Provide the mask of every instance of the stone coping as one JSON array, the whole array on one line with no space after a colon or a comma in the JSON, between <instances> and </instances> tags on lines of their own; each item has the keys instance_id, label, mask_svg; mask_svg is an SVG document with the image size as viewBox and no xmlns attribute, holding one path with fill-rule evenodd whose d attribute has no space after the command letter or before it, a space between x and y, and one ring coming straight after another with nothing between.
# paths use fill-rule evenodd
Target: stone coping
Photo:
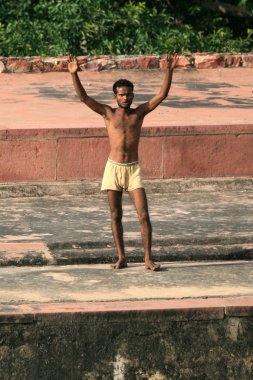
<instances>
[{"instance_id":1,"label":"stone coping","mask_svg":"<svg viewBox=\"0 0 253 380\"><path fill-rule=\"evenodd\" d=\"M21 304L17 305L9 304L0 304L0 324L11 323L17 324L22 323L34 323L42 318L45 319L56 319L65 317L73 319L84 314L89 315L95 315L100 314L104 315L119 314L142 314L155 313L162 314L172 320L184 321L195 320L222 320L226 317L253 317L253 297L244 298L200 298L173 300L129 301L105 302L97 302L47 303Z\"/></svg>"},{"instance_id":2,"label":"stone coping","mask_svg":"<svg viewBox=\"0 0 253 380\"><path fill-rule=\"evenodd\" d=\"M148 55L120 56L108 55L86 56L77 57L82 71L95 71L124 69L129 70L164 69L164 54ZM240 67L253 68L253 52L245 53L194 53L187 55L179 55L178 68L191 69L212 69L232 67ZM28 56L30 57L0 57L0 72L13 73L23 73L62 72L67 71L67 56L54 57Z\"/></svg>"},{"instance_id":3,"label":"stone coping","mask_svg":"<svg viewBox=\"0 0 253 380\"><path fill-rule=\"evenodd\" d=\"M226 135L230 134L241 135L251 135L253 132L253 124L239 124L227 124L219 125L211 124L179 126L175 125L168 126L164 125L157 126L143 126L141 134L142 137L153 137L173 136L196 135ZM107 130L103 127L84 127L82 128L51 128L11 129L0 129L0 140L7 140L44 139L73 138L108 137Z\"/></svg>"}]
</instances>

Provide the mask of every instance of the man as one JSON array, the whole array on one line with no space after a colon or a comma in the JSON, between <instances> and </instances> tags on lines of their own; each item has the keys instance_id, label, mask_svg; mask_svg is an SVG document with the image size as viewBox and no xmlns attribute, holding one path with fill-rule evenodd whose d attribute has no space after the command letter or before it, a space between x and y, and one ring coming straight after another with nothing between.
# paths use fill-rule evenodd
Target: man
<instances>
[{"instance_id":1,"label":"man","mask_svg":"<svg viewBox=\"0 0 253 380\"><path fill-rule=\"evenodd\" d=\"M103 117L107 128L111 148L108 161L106 165L101 189L107 191L109 204L111 212L112 226L113 235L118 254L118 260L113 267L119 269L127 267L127 261L125 256L123 236L122 217L122 194L123 190L128 191L131 198L136 208L140 223L145 255L145 268L156 271L160 269L160 265L153 262L151 258L151 251L152 229L149 216L146 194L141 181L140 167L138 161L138 146L144 117L158 106L167 96L171 86L173 70L177 66L178 58L176 52L170 52L165 59L166 70L164 80L160 92L147 102L142 104L136 108L130 108L135 94L133 92L134 87L132 83L125 79L115 82L113 86L114 95L117 102L118 107L114 108L98 102L94 99L88 96L80 81L77 73L78 69L78 63L75 57L69 56L68 65L68 69L71 74L75 90L81 101L94 111Z\"/></svg>"}]
</instances>

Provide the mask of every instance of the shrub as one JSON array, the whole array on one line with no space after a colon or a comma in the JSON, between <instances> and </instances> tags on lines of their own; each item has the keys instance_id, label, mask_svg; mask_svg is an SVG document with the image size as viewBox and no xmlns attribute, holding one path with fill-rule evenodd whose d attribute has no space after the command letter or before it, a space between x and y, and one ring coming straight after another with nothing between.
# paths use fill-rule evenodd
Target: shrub
<instances>
[{"instance_id":1,"label":"shrub","mask_svg":"<svg viewBox=\"0 0 253 380\"><path fill-rule=\"evenodd\" d=\"M186 7L182 10L194 16L188 20L193 20L192 24L188 22L181 22L171 10L163 6L164 2L158 1L86 0L23 0L19 2L9 0L7 8L4 4L0 4L0 55L12 55L16 56L23 55L65 55L70 52L76 55L88 54L92 55L99 54L125 54L162 53L174 49L180 53L188 53L196 51L211 51L215 52L238 51L249 51L253 48L252 30L248 29L247 36L234 37L233 32L227 25L223 26L221 18L217 17L209 20L208 28L204 27L206 20L204 16L200 20L196 16L201 9L195 6L186 8L187 2L180 2Z\"/></svg>"}]
</instances>

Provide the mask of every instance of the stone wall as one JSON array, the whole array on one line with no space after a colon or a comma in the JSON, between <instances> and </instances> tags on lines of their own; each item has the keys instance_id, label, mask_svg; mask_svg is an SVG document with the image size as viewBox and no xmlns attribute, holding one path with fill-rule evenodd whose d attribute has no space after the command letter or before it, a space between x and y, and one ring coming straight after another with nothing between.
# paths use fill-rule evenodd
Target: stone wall
<instances>
[{"instance_id":1,"label":"stone wall","mask_svg":"<svg viewBox=\"0 0 253 380\"><path fill-rule=\"evenodd\" d=\"M97 56L84 56L78 57L81 70L87 70L96 71L120 69L125 69L129 70L134 69L139 69L143 70L148 69L154 69L163 68L164 64L164 55L150 55L128 56L99 55ZM190 55L180 55L178 66L182 68L188 68L205 69L214 68L237 67L242 67L253 68L253 53L243 54L217 53L213 54L205 53L195 53ZM67 57L0 57L0 72L16 73L39 72L58 72L67 71Z\"/></svg>"},{"instance_id":2,"label":"stone wall","mask_svg":"<svg viewBox=\"0 0 253 380\"><path fill-rule=\"evenodd\" d=\"M253 176L253 125L209 125L202 126L171 127L143 127L139 150L142 171L144 179L154 179L212 177L248 177ZM0 136L1 159L0 164L0 181L4 182L81 180L86 179L98 179L102 177L109 152L109 143L106 128L92 128L62 129L54 129L2 130Z\"/></svg>"},{"instance_id":3,"label":"stone wall","mask_svg":"<svg viewBox=\"0 0 253 380\"><path fill-rule=\"evenodd\" d=\"M108 311L105 304L100 311L77 312L78 306L65 306L66 313L42 313L39 306L33 305L34 314L25 313L21 315L6 315L16 306L7 307L5 316L1 315L0 334L0 380L117 380L186 380L190 379L211 380L249 380L253 378L253 320L252 307L221 307L173 309L156 310Z\"/></svg>"}]
</instances>

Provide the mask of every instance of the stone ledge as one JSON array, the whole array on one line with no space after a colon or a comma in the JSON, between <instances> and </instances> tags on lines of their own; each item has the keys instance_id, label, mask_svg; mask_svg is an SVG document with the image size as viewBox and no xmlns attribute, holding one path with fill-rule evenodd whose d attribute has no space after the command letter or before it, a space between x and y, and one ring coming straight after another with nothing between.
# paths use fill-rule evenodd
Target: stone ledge
<instances>
[{"instance_id":1,"label":"stone ledge","mask_svg":"<svg viewBox=\"0 0 253 380\"><path fill-rule=\"evenodd\" d=\"M164 68L164 59L165 55L148 55L126 56L101 55L93 56L82 56L78 57L81 71L96 71L115 70L119 69L124 70L147 70ZM234 67L240 67L253 68L253 52L245 54L243 53L216 53L212 54L208 53L194 53L187 55L179 55L178 68L189 69L212 69ZM67 57L48 57L33 56L29 57L0 57L0 73L4 72L11 73L27 73L31 72L35 73L52 72L64 72L68 71L67 64Z\"/></svg>"}]
</instances>

